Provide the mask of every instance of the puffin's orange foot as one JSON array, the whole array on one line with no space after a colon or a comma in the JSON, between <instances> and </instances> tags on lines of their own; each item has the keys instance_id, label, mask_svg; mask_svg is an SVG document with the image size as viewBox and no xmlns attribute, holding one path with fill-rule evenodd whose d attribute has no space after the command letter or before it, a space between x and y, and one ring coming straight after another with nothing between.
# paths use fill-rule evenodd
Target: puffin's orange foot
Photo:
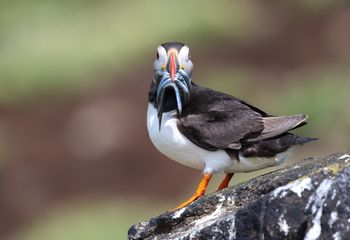
<instances>
[{"instance_id":1,"label":"puffin's orange foot","mask_svg":"<svg viewBox=\"0 0 350 240\"><path fill-rule=\"evenodd\" d=\"M195 193L192 197L175 208L171 210L176 210L184 207L188 205L196 200L200 197L204 195L204 192L202 195L198 195Z\"/></svg>"},{"instance_id":2,"label":"puffin's orange foot","mask_svg":"<svg viewBox=\"0 0 350 240\"><path fill-rule=\"evenodd\" d=\"M234 174L235 173L227 173L225 177L219 186L217 190L218 191L223 190L221 189L227 188L230 181Z\"/></svg>"},{"instance_id":3,"label":"puffin's orange foot","mask_svg":"<svg viewBox=\"0 0 350 240\"><path fill-rule=\"evenodd\" d=\"M200 197L204 195L208 184L212 176L212 174L203 174L201 181L198 186L193 196L189 199L181 204L177 207L171 210L176 210L184 207L188 205L196 200Z\"/></svg>"}]
</instances>

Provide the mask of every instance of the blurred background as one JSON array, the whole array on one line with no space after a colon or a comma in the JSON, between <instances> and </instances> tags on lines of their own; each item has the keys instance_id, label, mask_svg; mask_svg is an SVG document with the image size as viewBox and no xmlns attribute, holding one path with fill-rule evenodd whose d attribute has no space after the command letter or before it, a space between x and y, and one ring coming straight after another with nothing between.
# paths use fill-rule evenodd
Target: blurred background
<instances>
[{"instance_id":1,"label":"blurred background","mask_svg":"<svg viewBox=\"0 0 350 240\"><path fill-rule=\"evenodd\" d=\"M296 155L285 165L309 156L320 156L335 152L350 150L350 67L350 1L334 0L262 1L254 0L217 2L202 0L200 6L194 1L151 1L15 0L0 2L0 239L23 240L124 239L130 225L147 219L174 207L191 195L200 179L200 172L180 165L161 155L151 144L146 129L147 94L152 77L152 66L157 45L167 41L183 41L190 47L194 68L193 79L196 83L235 95L275 115L309 113L309 125L297 130L299 134L321 139L296 150ZM236 175L230 185L238 183L275 168L270 168L262 171ZM213 191L223 176L216 176L210 185L209 192Z\"/></svg>"}]
</instances>

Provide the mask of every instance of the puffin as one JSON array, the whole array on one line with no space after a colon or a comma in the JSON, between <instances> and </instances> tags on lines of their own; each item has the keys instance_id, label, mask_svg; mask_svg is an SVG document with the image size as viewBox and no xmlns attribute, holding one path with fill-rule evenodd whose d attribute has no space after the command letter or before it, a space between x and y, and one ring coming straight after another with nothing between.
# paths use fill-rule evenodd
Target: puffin
<instances>
[{"instance_id":1,"label":"puffin","mask_svg":"<svg viewBox=\"0 0 350 240\"><path fill-rule=\"evenodd\" d=\"M277 116L269 114L245 101L231 95L195 84L192 80L193 63L191 59L189 47L182 42L167 42L158 46L156 53L156 58L153 65L153 79L149 88L147 116L147 127L150 139L154 146L167 157L179 163L202 171L202 177L194 194L175 209L179 209L188 205L204 195L209 182L213 175L217 173L225 173L225 177L218 187L218 191L227 188L234 173L254 171L283 163L291 154L291 148L296 145L301 145L317 139L295 135L290 131L305 125L308 117L306 114L300 114L285 116Z\"/></svg>"}]
</instances>

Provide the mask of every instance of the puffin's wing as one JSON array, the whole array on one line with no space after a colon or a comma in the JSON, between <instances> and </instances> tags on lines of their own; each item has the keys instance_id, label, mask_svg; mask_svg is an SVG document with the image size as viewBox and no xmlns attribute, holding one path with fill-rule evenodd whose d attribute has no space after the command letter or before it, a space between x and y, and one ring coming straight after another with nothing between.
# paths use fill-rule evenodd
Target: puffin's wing
<instances>
[{"instance_id":1,"label":"puffin's wing","mask_svg":"<svg viewBox=\"0 0 350 240\"><path fill-rule=\"evenodd\" d=\"M300 114L296 115L288 116L268 117L264 117L263 120L264 129L263 130L257 137L247 139L247 142L252 142L270 138L277 136L288 131L304 125L306 124L305 120L309 117L308 116L304 114Z\"/></svg>"},{"instance_id":2,"label":"puffin's wing","mask_svg":"<svg viewBox=\"0 0 350 240\"><path fill-rule=\"evenodd\" d=\"M197 145L208 150L227 149L227 148L236 149L241 149L241 144L240 140L251 134L258 135L264 128L262 115L238 99L212 90L206 90L208 91L203 91L199 94L192 94L192 99L187 110L178 121L178 128L187 138Z\"/></svg>"}]
</instances>

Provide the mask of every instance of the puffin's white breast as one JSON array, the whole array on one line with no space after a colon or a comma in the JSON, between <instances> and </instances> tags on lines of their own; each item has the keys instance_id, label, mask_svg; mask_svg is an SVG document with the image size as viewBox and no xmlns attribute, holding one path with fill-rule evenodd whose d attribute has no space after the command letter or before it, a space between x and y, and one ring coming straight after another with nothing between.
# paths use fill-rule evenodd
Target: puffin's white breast
<instances>
[{"instance_id":1,"label":"puffin's white breast","mask_svg":"<svg viewBox=\"0 0 350 240\"><path fill-rule=\"evenodd\" d=\"M159 125L156 108L151 104L149 104L147 114L147 126L150 138L152 142L159 151L171 159L176 161L182 164L193 168L200 169L207 173L220 172L246 172L253 171L278 164L285 160L287 158L283 154L279 154L275 157L269 158L245 158L241 155L239 160L233 158L232 160L229 155L223 150L209 151L199 147L186 138L177 128L177 120L175 111L171 112L163 113L161 125L161 129L159 132Z\"/></svg>"},{"instance_id":2,"label":"puffin's white breast","mask_svg":"<svg viewBox=\"0 0 350 240\"><path fill-rule=\"evenodd\" d=\"M159 126L157 114L157 111L153 105L149 103L147 114L147 128L152 142L158 150L168 157L184 165L194 168L204 170L204 172L216 172L228 170L232 166L232 161L227 153L223 150L213 151L208 151L197 146L187 139L177 128L177 120L175 111L171 112L163 113L161 125L161 131L159 131Z\"/></svg>"}]
</instances>

